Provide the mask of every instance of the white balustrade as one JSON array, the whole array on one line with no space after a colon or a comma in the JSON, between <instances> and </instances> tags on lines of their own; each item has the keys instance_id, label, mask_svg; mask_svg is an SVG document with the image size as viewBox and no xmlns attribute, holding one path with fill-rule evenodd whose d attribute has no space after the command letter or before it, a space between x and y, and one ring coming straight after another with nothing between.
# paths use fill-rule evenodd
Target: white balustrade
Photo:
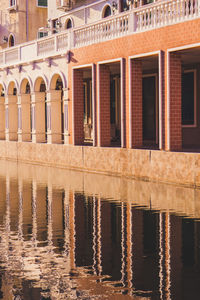
<instances>
[{"instance_id":1,"label":"white balustrade","mask_svg":"<svg viewBox=\"0 0 200 300\"><path fill-rule=\"evenodd\" d=\"M68 33L64 33L57 36L57 50L59 51L67 48L68 46Z\"/></svg>"},{"instance_id":2,"label":"white balustrade","mask_svg":"<svg viewBox=\"0 0 200 300\"><path fill-rule=\"evenodd\" d=\"M164 0L156 2L150 5L147 5L135 10L137 21L137 31L141 31L166 25L171 24L182 21L192 18L199 16L198 15L199 0L169 0L165 1Z\"/></svg>"},{"instance_id":3,"label":"white balustrade","mask_svg":"<svg viewBox=\"0 0 200 300\"><path fill-rule=\"evenodd\" d=\"M0 65L3 65L4 63L4 56L2 51L0 54Z\"/></svg>"},{"instance_id":4,"label":"white balustrade","mask_svg":"<svg viewBox=\"0 0 200 300\"><path fill-rule=\"evenodd\" d=\"M38 42L38 55L41 56L39 55L44 55L48 53L53 52L55 49L55 37L53 36L49 38L42 39L39 41Z\"/></svg>"},{"instance_id":5,"label":"white balustrade","mask_svg":"<svg viewBox=\"0 0 200 300\"><path fill-rule=\"evenodd\" d=\"M75 47L77 47L95 43L119 37L128 34L129 30L129 22L130 12L127 12L127 13L106 19L101 20L101 21L94 24L82 27L74 30Z\"/></svg>"},{"instance_id":6,"label":"white balustrade","mask_svg":"<svg viewBox=\"0 0 200 300\"><path fill-rule=\"evenodd\" d=\"M18 47L11 50L6 51L5 54L5 61L6 63L17 62L19 57L19 53L18 48Z\"/></svg>"}]
</instances>

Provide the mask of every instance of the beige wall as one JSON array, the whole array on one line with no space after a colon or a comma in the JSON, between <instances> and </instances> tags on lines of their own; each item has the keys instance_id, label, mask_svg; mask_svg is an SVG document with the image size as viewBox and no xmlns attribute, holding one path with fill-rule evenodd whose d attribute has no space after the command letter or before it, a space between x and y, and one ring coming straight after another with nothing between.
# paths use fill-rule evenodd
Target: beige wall
<instances>
[{"instance_id":1,"label":"beige wall","mask_svg":"<svg viewBox=\"0 0 200 300\"><path fill-rule=\"evenodd\" d=\"M1 0L0 21L0 48L6 48L8 45L8 43L3 43L2 40L4 36L8 37L12 32L15 38L15 43L18 44L38 38L37 37L38 28L42 27L46 25L47 13L47 8L42 8L36 7L36 1L28 1L28 13L26 13L26 0L17 0L17 11L9 11L8 7L9 7L9 0ZM28 30L27 28L27 24L28 22ZM27 21L26 20L27 17Z\"/></svg>"}]
</instances>

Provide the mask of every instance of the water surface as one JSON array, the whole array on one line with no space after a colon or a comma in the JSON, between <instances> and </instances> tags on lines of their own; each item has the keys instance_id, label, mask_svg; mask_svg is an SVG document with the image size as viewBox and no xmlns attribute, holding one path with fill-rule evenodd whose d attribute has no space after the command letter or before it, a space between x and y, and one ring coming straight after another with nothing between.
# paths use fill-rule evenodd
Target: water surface
<instances>
[{"instance_id":1,"label":"water surface","mask_svg":"<svg viewBox=\"0 0 200 300\"><path fill-rule=\"evenodd\" d=\"M168 185L136 181L114 177L75 172L58 169L33 166L1 161L0 166L0 299L31 300L49 299L53 300L66 299L117 299L121 300L135 299L139 300L150 299L200 299L200 191L191 189Z\"/></svg>"}]
</instances>

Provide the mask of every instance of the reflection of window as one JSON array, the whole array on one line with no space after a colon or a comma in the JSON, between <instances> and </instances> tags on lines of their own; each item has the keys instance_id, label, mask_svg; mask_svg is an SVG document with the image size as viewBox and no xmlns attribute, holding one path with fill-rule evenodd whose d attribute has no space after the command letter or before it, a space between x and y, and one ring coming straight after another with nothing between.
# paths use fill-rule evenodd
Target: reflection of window
<instances>
[{"instance_id":1,"label":"reflection of window","mask_svg":"<svg viewBox=\"0 0 200 300\"><path fill-rule=\"evenodd\" d=\"M196 85L196 70L186 70L182 75L182 125L190 126L191 125L196 125L196 93L195 89Z\"/></svg>"},{"instance_id":2,"label":"reflection of window","mask_svg":"<svg viewBox=\"0 0 200 300\"><path fill-rule=\"evenodd\" d=\"M47 7L47 0L37 0L37 6L46 7Z\"/></svg>"}]
</instances>

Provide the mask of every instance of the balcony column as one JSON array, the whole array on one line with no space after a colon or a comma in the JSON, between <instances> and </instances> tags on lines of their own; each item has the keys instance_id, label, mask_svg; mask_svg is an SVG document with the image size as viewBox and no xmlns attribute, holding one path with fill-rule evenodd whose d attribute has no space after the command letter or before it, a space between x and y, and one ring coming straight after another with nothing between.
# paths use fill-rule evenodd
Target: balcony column
<instances>
[{"instance_id":1,"label":"balcony column","mask_svg":"<svg viewBox=\"0 0 200 300\"><path fill-rule=\"evenodd\" d=\"M63 94L64 110L64 144L69 144L69 120L68 122L69 118L69 101L68 92L68 88L64 89L63 90Z\"/></svg>"},{"instance_id":2,"label":"balcony column","mask_svg":"<svg viewBox=\"0 0 200 300\"><path fill-rule=\"evenodd\" d=\"M17 141L18 139L17 130L18 132L18 112L17 101L17 97L18 96L9 94L5 96L5 101L6 119L6 141Z\"/></svg>"},{"instance_id":3,"label":"balcony column","mask_svg":"<svg viewBox=\"0 0 200 300\"><path fill-rule=\"evenodd\" d=\"M18 142L22 142L22 111L21 98L21 94L18 94L17 102L18 112L18 133L17 131L18 137Z\"/></svg>"},{"instance_id":4,"label":"balcony column","mask_svg":"<svg viewBox=\"0 0 200 300\"><path fill-rule=\"evenodd\" d=\"M46 141L45 132L45 93L43 92L35 92L31 94L32 116L32 142L36 143L44 142Z\"/></svg>"},{"instance_id":5,"label":"balcony column","mask_svg":"<svg viewBox=\"0 0 200 300\"><path fill-rule=\"evenodd\" d=\"M31 141L31 98L30 94L22 94L21 97L21 129L22 141Z\"/></svg>"},{"instance_id":6,"label":"balcony column","mask_svg":"<svg viewBox=\"0 0 200 300\"><path fill-rule=\"evenodd\" d=\"M61 90L49 90L47 93L47 141L49 144L56 143L60 144L62 141L61 121Z\"/></svg>"},{"instance_id":7,"label":"balcony column","mask_svg":"<svg viewBox=\"0 0 200 300\"><path fill-rule=\"evenodd\" d=\"M166 79L167 101L167 105L166 110L167 114L166 123L167 121L166 128L166 150L181 150L182 148L182 115L181 117L182 111L181 86L182 82L181 62L181 58L178 54L174 53L169 53L166 59L167 59L166 65L167 65Z\"/></svg>"},{"instance_id":8,"label":"balcony column","mask_svg":"<svg viewBox=\"0 0 200 300\"><path fill-rule=\"evenodd\" d=\"M5 138L5 98L1 96L0 99L0 140L4 140Z\"/></svg>"}]
</instances>

